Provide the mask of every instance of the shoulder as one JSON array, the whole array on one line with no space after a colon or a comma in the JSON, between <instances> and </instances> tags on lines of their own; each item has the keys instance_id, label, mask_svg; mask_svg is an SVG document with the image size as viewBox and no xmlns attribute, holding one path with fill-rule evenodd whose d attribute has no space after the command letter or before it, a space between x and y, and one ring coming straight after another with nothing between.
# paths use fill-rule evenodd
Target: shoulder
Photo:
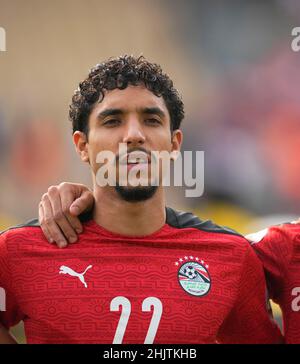
<instances>
[{"instance_id":1,"label":"shoulder","mask_svg":"<svg viewBox=\"0 0 300 364\"><path fill-rule=\"evenodd\" d=\"M217 237L224 241L228 241L240 243L249 246L249 242L244 238L244 236L232 229L227 227L215 224L212 220L202 220L197 216L190 212L178 211L168 207L166 209L166 216L167 214L166 222L168 225L177 229L193 229L193 231L203 235L204 234L209 235L213 238Z\"/></svg>"},{"instance_id":2,"label":"shoulder","mask_svg":"<svg viewBox=\"0 0 300 364\"><path fill-rule=\"evenodd\" d=\"M295 222L291 222L289 223L285 223L278 225L271 226L260 231L259 232L247 235L246 237L254 249L261 255L272 256L276 257L276 260L282 262L290 262L294 255L299 255L300 239L300 224Z\"/></svg>"},{"instance_id":3,"label":"shoulder","mask_svg":"<svg viewBox=\"0 0 300 364\"><path fill-rule=\"evenodd\" d=\"M24 228L29 228L38 227L39 229L40 225L38 219L31 219L32 220L28 220L30 221L18 225L12 226L2 231L0 231L0 235L3 235L10 231L16 230Z\"/></svg>"},{"instance_id":4,"label":"shoulder","mask_svg":"<svg viewBox=\"0 0 300 364\"><path fill-rule=\"evenodd\" d=\"M0 236L1 246L5 245L7 250L12 250L17 249L20 245L24 246L29 244L41 242L42 240L43 244L46 240L40 227L39 223L37 219L33 219L29 221L15 226L12 226L3 231L0 232Z\"/></svg>"},{"instance_id":5,"label":"shoulder","mask_svg":"<svg viewBox=\"0 0 300 364\"><path fill-rule=\"evenodd\" d=\"M300 240L300 224L296 222L290 222L288 223L284 223L277 225L271 226L257 232L251 233L246 236L247 240L253 245L260 243L262 244L267 242L272 244L276 244L285 243L289 241Z\"/></svg>"},{"instance_id":6,"label":"shoulder","mask_svg":"<svg viewBox=\"0 0 300 364\"><path fill-rule=\"evenodd\" d=\"M167 224L173 227L180 229L188 228L192 228L208 232L225 234L234 235L240 237L244 237L232 229L228 228L229 227L221 226L216 224L210 220L202 220L197 216L190 212L177 211L167 206L166 211L167 218L166 219Z\"/></svg>"},{"instance_id":7,"label":"shoulder","mask_svg":"<svg viewBox=\"0 0 300 364\"><path fill-rule=\"evenodd\" d=\"M296 221L294 222L284 223L280 225L274 227L274 229L280 230L283 234L285 234L289 237L293 239L298 239L300 235L300 222Z\"/></svg>"}]
</instances>

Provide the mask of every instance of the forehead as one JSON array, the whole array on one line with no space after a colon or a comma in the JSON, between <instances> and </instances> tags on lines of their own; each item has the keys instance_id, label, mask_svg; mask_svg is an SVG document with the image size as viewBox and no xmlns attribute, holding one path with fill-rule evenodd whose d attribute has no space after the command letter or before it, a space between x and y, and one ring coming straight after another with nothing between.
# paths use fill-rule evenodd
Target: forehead
<instances>
[{"instance_id":1,"label":"forehead","mask_svg":"<svg viewBox=\"0 0 300 364\"><path fill-rule=\"evenodd\" d=\"M121 89L116 89L109 91L105 91L103 100L97 105L93 111L98 113L106 109L122 109L129 112L135 111L144 108L158 107L163 110L169 117L169 113L164 100L163 97L159 97L155 95L144 86L142 85L135 86L129 85L126 89L120 90Z\"/></svg>"}]
</instances>

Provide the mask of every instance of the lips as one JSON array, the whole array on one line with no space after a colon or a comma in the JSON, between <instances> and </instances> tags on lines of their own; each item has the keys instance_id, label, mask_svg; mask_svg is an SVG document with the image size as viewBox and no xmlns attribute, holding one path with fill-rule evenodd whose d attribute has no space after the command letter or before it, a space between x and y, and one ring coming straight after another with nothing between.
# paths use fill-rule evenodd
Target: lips
<instances>
[{"instance_id":1,"label":"lips","mask_svg":"<svg viewBox=\"0 0 300 364\"><path fill-rule=\"evenodd\" d=\"M150 159L147 153L146 153L142 151L133 151L122 156L119 161L121 165L122 164L133 165L144 164L148 164L150 163Z\"/></svg>"}]
</instances>

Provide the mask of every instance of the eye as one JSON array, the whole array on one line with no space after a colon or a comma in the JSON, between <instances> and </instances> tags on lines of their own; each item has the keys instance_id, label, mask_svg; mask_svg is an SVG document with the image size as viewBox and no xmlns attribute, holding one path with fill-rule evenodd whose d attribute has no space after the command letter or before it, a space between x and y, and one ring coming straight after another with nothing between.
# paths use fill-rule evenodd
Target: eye
<instances>
[{"instance_id":1,"label":"eye","mask_svg":"<svg viewBox=\"0 0 300 364\"><path fill-rule=\"evenodd\" d=\"M116 119L110 119L105 121L104 121L103 125L106 126L111 127L118 126L121 122L120 120Z\"/></svg>"},{"instance_id":2,"label":"eye","mask_svg":"<svg viewBox=\"0 0 300 364\"><path fill-rule=\"evenodd\" d=\"M145 122L150 125L155 125L153 126L157 125L160 125L161 123L161 121L157 119L153 118L149 118L151 119L146 119Z\"/></svg>"}]
</instances>

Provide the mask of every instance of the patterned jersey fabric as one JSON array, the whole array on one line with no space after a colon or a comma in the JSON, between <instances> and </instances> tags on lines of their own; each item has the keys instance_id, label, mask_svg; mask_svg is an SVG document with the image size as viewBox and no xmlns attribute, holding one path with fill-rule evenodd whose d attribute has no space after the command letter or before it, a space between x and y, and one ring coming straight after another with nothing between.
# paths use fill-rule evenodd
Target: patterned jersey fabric
<instances>
[{"instance_id":1,"label":"patterned jersey fabric","mask_svg":"<svg viewBox=\"0 0 300 364\"><path fill-rule=\"evenodd\" d=\"M203 222L190 213L177 212L167 207L167 221L160 230L150 235L142 237L123 236L107 231L90 219L84 222L84 231L80 236L78 243L69 245L66 249L59 249L54 245L48 244L39 226L34 222L8 230L0 236L0 286L6 291L6 310L0 313L0 321L8 328L24 319L27 343L162 343L185 344L208 343L267 343L282 342L281 334L267 310L266 291L263 269L255 253L246 239L232 231L218 226L209 221Z\"/></svg>"}]
</instances>

